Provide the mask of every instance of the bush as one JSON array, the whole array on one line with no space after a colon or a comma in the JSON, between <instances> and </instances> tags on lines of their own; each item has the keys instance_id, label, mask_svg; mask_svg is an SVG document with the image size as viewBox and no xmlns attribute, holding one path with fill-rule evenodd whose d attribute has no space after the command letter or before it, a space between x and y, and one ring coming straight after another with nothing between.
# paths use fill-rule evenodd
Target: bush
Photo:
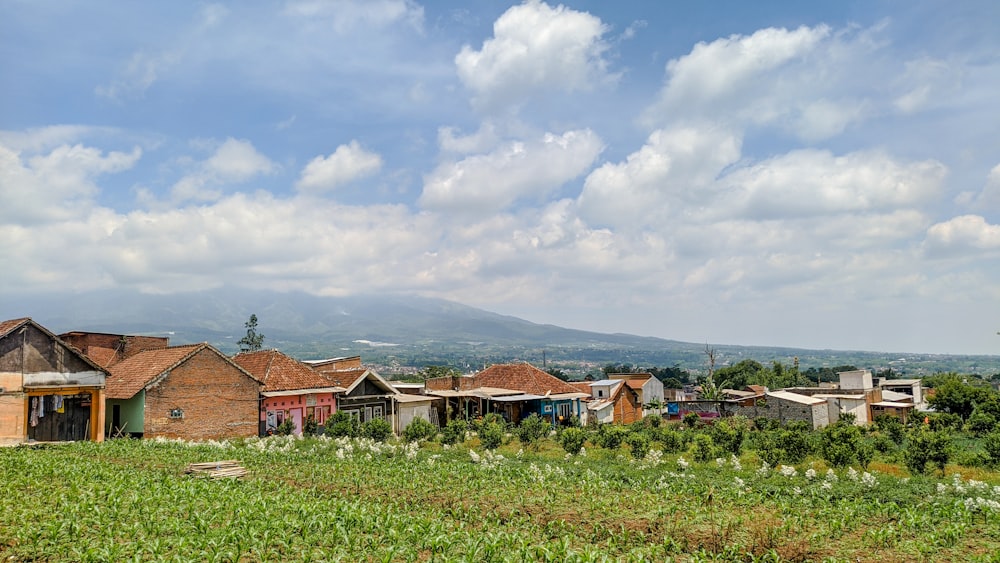
<instances>
[{"instance_id":1,"label":"bush","mask_svg":"<svg viewBox=\"0 0 1000 563\"><path fill-rule=\"evenodd\" d=\"M536 414L533 414L522 420L517 429L517 436L519 441L524 445L529 447L536 448L539 440L547 435L551 428L549 423Z\"/></svg>"},{"instance_id":2,"label":"bush","mask_svg":"<svg viewBox=\"0 0 1000 563\"><path fill-rule=\"evenodd\" d=\"M911 474L924 474L927 470L927 463L933 463L943 473L950 455L949 449L950 440L946 433L919 428L910 433L909 440L904 455L904 461Z\"/></svg>"},{"instance_id":3,"label":"bush","mask_svg":"<svg viewBox=\"0 0 1000 563\"><path fill-rule=\"evenodd\" d=\"M689 412L684 415L682 419L683 423L689 427L689 428L693 428L699 424L701 420L699 415L694 412Z\"/></svg>"},{"instance_id":4,"label":"bush","mask_svg":"<svg viewBox=\"0 0 1000 563\"><path fill-rule=\"evenodd\" d=\"M503 443L506 432L506 425L495 421L490 421L480 425L478 433L481 444L485 449L491 450L495 450Z\"/></svg>"},{"instance_id":5,"label":"bush","mask_svg":"<svg viewBox=\"0 0 1000 563\"><path fill-rule=\"evenodd\" d=\"M699 462L707 462L717 457L717 450L710 435L700 433L695 436L693 440L692 457Z\"/></svg>"},{"instance_id":6,"label":"bush","mask_svg":"<svg viewBox=\"0 0 1000 563\"><path fill-rule=\"evenodd\" d=\"M294 426L294 422L291 418L287 418L275 428L275 433L282 436L286 436L292 434L295 428Z\"/></svg>"},{"instance_id":7,"label":"bush","mask_svg":"<svg viewBox=\"0 0 1000 563\"><path fill-rule=\"evenodd\" d=\"M969 418L965 424L965 429L969 432L978 436L983 436L989 433L996 427L997 419L990 413L977 408Z\"/></svg>"},{"instance_id":8,"label":"bush","mask_svg":"<svg viewBox=\"0 0 1000 563\"><path fill-rule=\"evenodd\" d=\"M631 456L636 459L644 459L650 450L650 437L644 432L631 432L626 436L625 441L630 447Z\"/></svg>"},{"instance_id":9,"label":"bush","mask_svg":"<svg viewBox=\"0 0 1000 563\"><path fill-rule=\"evenodd\" d=\"M426 419L417 417L403 430L403 437L406 442L417 442L435 437L439 429Z\"/></svg>"},{"instance_id":10,"label":"bush","mask_svg":"<svg viewBox=\"0 0 1000 563\"><path fill-rule=\"evenodd\" d=\"M813 444L811 440L812 434L810 430L798 430L789 428L778 431L777 437L778 447L782 449L785 453L785 459L789 462L795 464L802 462L813 452Z\"/></svg>"},{"instance_id":11,"label":"bush","mask_svg":"<svg viewBox=\"0 0 1000 563\"><path fill-rule=\"evenodd\" d=\"M860 429L852 424L846 424L843 420L825 428L821 433L820 448L820 455L831 465L835 467L844 467L858 461L858 452L863 439Z\"/></svg>"},{"instance_id":12,"label":"bush","mask_svg":"<svg viewBox=\"0 0 1000 563\"><path fill-rule=\"evenodd\" d=\"M776 430L780 425L779 420L765 417L758 417L753 420L754 427L761 431Z\"/></svg>"},{"instance_id":13,"label":"bush","mask_svg":"<svg viewBox=\"0 0 1000 563\"><path fill-rule=\"evenodd\" d=\"M735 425L728 421L724 420L715 423L708 432L712 440L723 453L728 453L739 456L741 452L745 433L745 427L737 422Z\"/></svg>"},{"instance_id":14,"label":"bush","mask_svg":"<svg viewBox=\"0 0 1000 563\"><path fill-rule=\"evenodd\" d=\"M776 466L786 459L786 451L780 446L778 437L779 435L777 431L768 431L766 432L760 432L755 438L756 450L758 457L772 467Z\"/></svg>"},{"instance_id":15,"label":"bush","mask_svg":"<svg viewBox=\"0 0 1000 563\"><path fill-rule=\"evenodd\" d=\"M315 436L318 432L318 424L313 416L308 416L305 421L303 427L303 436Z\"/></svg>"},{"instance_id":16,"label":"bush","mask_svg":"<svg viewBox=\"0 0 1000 563\"><path fill-rule=\"evenodd\" d=\"M961 430L963 423L962 417L957 414L946 412L939 412L927 416L931 431L956 430Z\"/></svg>"},{"instance_id":17,"label":"bush","mask_svg":"<svg viewBox=\"0 0 1000 563\"><path fill-rule=\"evenodd\" d=\"M369 438L378 442L383 442L389 439L393 433L391 425L388 421L380 418L374 418L367 421L361 425L360 432L362 436Z\"/></svg>"},{"instance_id":18,"label":"bush","mask_svg":"<svg viewBox=\"0 0 1000 563\"><path fill-rule=\"evenodd\" d=\"M327 419L325 427L325 435L333 437L347 437L352 438L360 435L360 423L357 417L342 411L338 411Z\"/></svg>"},{"instance_id":19,"label":"bush","mask_svg":"<svg viewBox=\"0 0 1000 563\"><path fill-rule=\"evenodd\" d=\"M903 424L894 416L884 414L875 417L874 421L877 428L896 444L902 444L905 439L905 430Z\"/></svg>"},{"instance_id":20,"label":"bush","mask_svg":"<svg viewBox=\"0 0 1000 563\"><path fill-rule=\"evenodd\" d=\"M445 425L442 431L441 443L447 445L452 445L464 442L468 431L468 426L464 420L458 419L453 419Z\"/></svg>"},{"instance_id":21,"label":"bush","mask_svg":"<svg viewBox=\"0 0 1000 563\"><path fill-rule=\"evenodd\" d=\"M684 451L685 443L681 433L666 426L662 426L656 430L653 436L654 440L660 443L664 452L669 453L674 453Z\"/></svg>"},{"instance_id":22,"label":"bush","mask_svg":"<svg viewBox=\"0 0 1000 563\"><path fill-rule=\"evenodd\" d=\"M982 439L986 457L986 463L993 467L1000 467L1000 428L998 428L989 433Z\"/></svg>"},{"instance_id":23,"label":"bush","mask_svg":"<svg viewBox=\"0 0 1000 563\"><path fill-rule=\"evenodd\" d=\"M578 455L583 448L586 438L586 433L580 428L571 427L563 430L559 435L558 439L560 444L566 452L572 455Z\"/></svg>"},{"instance_id":24,"label":"bush","mask_svg":"<svg viewBox=\"0 0 1000 563\"><path fill-rule=\"evenodd\" d=\"M629 428L616 424L607 424L599 427L596 439L598 445L604 449L614 450L619 448L629 433Z\"/></svg>"}]
</instances>

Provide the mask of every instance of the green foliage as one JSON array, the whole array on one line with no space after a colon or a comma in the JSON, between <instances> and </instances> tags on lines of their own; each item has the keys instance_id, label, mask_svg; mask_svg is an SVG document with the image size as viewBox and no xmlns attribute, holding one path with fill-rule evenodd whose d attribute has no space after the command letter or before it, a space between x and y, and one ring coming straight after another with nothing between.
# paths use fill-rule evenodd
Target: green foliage
<instances>
[{"instance_id":1,"label":"green foliage","mask_svg":"<svg viewBox=\"0 0 1000 563\"><path fill-rule=\"evenodd\" d=\"M305 419L303 426L303 436L315 436L318 431L318 424L314 417L310 415Z\"/></svg>"},{"instance_id":2,"label":"green foliage","mask_svg":"<svg viewBox=\"0 0 1000 563\"><path fill-rule=\"evenodd\" d=\"M629 428L618 424L606 424L599 427L596 438L596 442L600 447L611 450L618 449L624 441L629 432Z\"/></svg>"},{"instance_id":3,"label":"green foliage","mask_svg":"<svg viewBox=\"0 0 1000 563\"><path fill-rule=\"evenodd\" d=\"M626 444L630 447L631 456L636 459L644 459L650 450L650 438L645 432L635 431L628 434L625 439Z\"/></svg>"},{"instance_id":4,"label":"green foliage","mask_svg":"<svg viewBox=\"0 0 1000 563\"><path fill-rule=\"evenodd\" d=\"M294 422L291 418L287 418L275 428L275 433L278 435L285 436L289 435L293 433L295 429Z\"/></svg>"},{"instance_id":5,"label":"green foliage","mask_svg":"<svg viewBox=\"0 0 1000 563\"><path fill-rule=\"evenodd\" d=\"M666 453L676 453L684 450L686 445L682 434L673 428L665 425L652 430L652 438L661 445L662 450Z\"/></svg>"},{"instance_id":6,"label":"green foliage","mask_svg":"<svg viewBox=\"0 0 1000 563\"><path fill-rule=\"evenodd\" d=\"M785 460L787 455L785 451L780 445L778 439L778 431L763 431L756 434L753 441L756 453L761 460L771 466L776 466Z\"/></svg>"},{"instance_id":7,"label":"green foliage","mask_svg":"<svg viewBox=\"0 0 1000 563\"><path fill-rule=\"evenodd\" d=\"M435 379L433 378L458 376L463 375L461 371L453 367L442 365L428 365L417 372L417 376L422 380Z\"/></svg>"},{"instance_id":8,"label":"green foliage","mask_svg":"<svg viewBox=\"0 0 1000 563\"><path fill-rule=\"evenodd\" d=\"M780 423L777 419L765 417L758 417L753 420L754 427L759 430L765 431L777 429L780 425Z\"/></svg>"},{"instance_id":9,"label":"green foliage","mask_svg":"<svg viewBox=\"0 0 1000 563\"><path fill-rule=\"evenodd\" d=\"M930 429L936 431L956 430L961 430L963 426L963 420L959 414L944 412L939 413L934 413L927 416L929 423Z\"/></svg>"},{"instance_id":10,"label":"green foliage","mask_svg":"<svg viewBox=\"0 0 1000 563\"><path fill-rule=\"evenodd\" d=\"M482 446L488 450L495 450L503 444L506 432L506 425L493 419L484 423L479 426L478 435Z\"/></svg>"},{"instance_id":11,"label":"green foliage","mask_svg":"<svg viewBox=\"0 0 1000 563\"><path fill-rule=\"evenodd\" d=\"M451 419L445 426L442 431L441 443L447 445L454 445L465 441L468 430L468 425L464 420L458 419Z\"/></svg>"},{"instance_id":12,"label":"green foliage","mask_svg":"<svg viewBox=\"0 0 1000 563\"><path fill-rule=\"evenodd\" d=\"M708 434L699 433L694 436L692 443L692 448L691 452L694 459L699 462L706 462L715 459L718 451L712 439Z\"/></svg>"},{"instance_id":13,"label":"green foliage","mask_svg":"<svg viewBox=\"0 0 1000 563\"><path fill-rule=\"evenodd\" d=\"M844 467L859 461L858 455L863 439L860 428L852 424L847 424L841 421L822 429L820 441L820 456L834 467Z\"/></svg>"},{"instance_id":14,"label":"green foliage","mask_svg":"<svg viewBox=\"0 0 1000 563\"><path fill-rule=\"evenodd\" d=\"M942 474L950 456L950 440L947 433L930 430L921 427L916 429L909 434L909 439L903 457L905 463L911 474L925 474L929 462L937 467Z\"/></svg>"},{"instance_id":15,"label":"green foliage","mask_svg":"<svg viewBox=\"0 0 1000 563\"><path fill-rule=\"evenodd\" d=\"M713 442L718 446L719 450L723 453L739 456L741 452L746 430L746 426L737 421L721 420L711 426L709 432Z\"/></svg>"},{"instance_id":16,"label":"green foliage","mask_svg":"<svg viewBox=\"0 0 1000 563\"><path fill-rule=\"evenodd\" d=\"M344 411L338 411L328 418L325 425L325 435L332 437L356 437L360 435L360 422L357 417L350 414Z\"/></svg>"},{"instance_id":17,"label":"green foliage","mask_svg":"<svg viewBox=\"0 0 1000 563\"><path fill-rule=\"evenodd\" d=\"M438 433L438 428L426 419L418 417L410 422L403 431L403 437L406 442L418 442L432 438Z\"/></svg>"},{"instance_id":18,"label":"green foliage","mask_svg":"<svg viewBox=\"0 0 1000 563\"><path fill-rule=\"evenodd\" d=\"M983 446L985 451L986 461L991 467L1000 468L1000 428L998 428L983 437Z\"/></svg>"},{"instance_id":19,"label":"green foliage","mask_svg":"<svg viewBox=\"0 0 1000 563\"><path fill-rule=\"evenodd\" d=\"M925 379L926 384L933 386L934 392L927 399L927 403L937 411L957 415L963 420L968 419L978 402L986 401L991 392L984 382L979 382L979 386L970 384L968 376L961 376L955 373L946 374L939 374Z\"/></svg>"},{"instance_id":20,"label":"green foliage","mask_svg":"<svg viewBox=\"0 0 1000 563\"><path fill-rule=\"evenodd\" d=\"M898 445L903 443L905 436L905 430L903 424L895 416L883 414L875 417L875 424L878 430L882 432L893 442Z\"/></svg>"},{"instance_id":21,"label":"green foliage","mask_svg":"<svg viewBox=\"0 0 1000 563\"><path fill-rule=\"evenodd\" d=\"M392 427L388 421L380 418L374 418L365 422L361 425L360 432L362 436L369 438L378 442L384 442L390 438L393 434Z\"/></svg>"},{"instance_id":22,"label":"green foliage","mask_svg":"<svg viewBox=\"0 0 1000 563\"><path fill-rule=\"evenodd\" d=\"M969 432L978 436L983 436L992 431L997 426L997 420L992 413L976 408L965 423L965 429Z\"/></svg>"},{"instance_id":23,"label":"green foliage","mask_svg":"<svg viewBox=\"0 0 1000 563\"><path fill-rule=\"evenodd\" d=\"M551 425L537 414L533 413L528 417L523 419L517 429L517 436L519 441L524 445L533 449L537 449L539 440L544 437L551 431Z\"/></svg>"},{"instance_id":24,"label":"green foliage","mask_svg":"<svg viewBox=\"0 0 1000 563\"><path fill-rule=\"evenodd\" d=\"M558 436L558 440L563 449L568 453L572 455L576 455L580 453L586 441L586 433L582 428L570 427L562 430Z\"/></svg>"},{"instance_id":25,"label":"green foliage","mask_svg":"<svg viewBox=\"0 0 1000 563\"><path fill-rule=\"evenodd\" d=\"M247 331L245 336L237 342L240 352L250 352L262 350L263 343L265 336L257 332L257 328L258 320L255 314L251 314L248 321L244 324Z\"/></svg>"},{"instance_id":26,"label":"green foliage","mask_svg":"<svg viewBox=\"0 0 1000 563\"><path fill-rule=\"evenodd\" d=\"M550 368L544 371L549 374L563 381L568 381L569 377L563 370L555 368Z\"/></svg>"},{"instance_id":27,"label":"green foliage","mask_svg":"<svg viewBox=\"0 0 1000 563\"><path fill-rule=\"evenodd\" d=\"M688 412L683 416L682 420L684 424L691 428L696 427L701 421L700 417L697 413L693 412Z\"/></svg>"}]
</instances>

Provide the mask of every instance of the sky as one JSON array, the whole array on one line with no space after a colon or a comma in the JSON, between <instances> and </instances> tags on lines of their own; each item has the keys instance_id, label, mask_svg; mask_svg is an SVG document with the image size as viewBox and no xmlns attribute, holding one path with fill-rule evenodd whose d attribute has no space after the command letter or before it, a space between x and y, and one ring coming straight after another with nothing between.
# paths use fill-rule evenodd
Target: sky
<instances>
[{"instance_id":1,"label":"sky","mask_svg":"<svg viewBox=\"0 0 1000 563\"><path fill-rule=\"evenodd\" d=\"M694 342L920 353L1000 354L1000 2L571 1L566 3L369 0L258 2L5 1L0 3L0 299L13 300L27 292L71 293L113 288L167 293L236 286L331 295L399 293L443 298L536 322L607 333L620 332Z\"/></svg>"}]
</instances>

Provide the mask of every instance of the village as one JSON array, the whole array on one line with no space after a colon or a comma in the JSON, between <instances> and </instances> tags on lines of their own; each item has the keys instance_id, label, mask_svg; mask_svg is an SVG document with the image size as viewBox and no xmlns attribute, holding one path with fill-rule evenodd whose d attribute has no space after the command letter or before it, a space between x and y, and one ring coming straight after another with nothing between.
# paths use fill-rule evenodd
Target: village
<instances>
[{"instance_id":1,"label":"village","mask_svg":"<svg viewBox=\"0 0 1000 563\"><path fill-rule=\"evenodd\" d=\"M512 425L534 414L555 427L568 425L631 424L652 415L673 421L693 417L705 422L736 415L752 419L768 418L781 423L799 420L816 430L846 418L865 426L884 414L904 422L926 406L920 379L877 379L867 370L841 372L839 382L774 390L759 386L721 390L724 399L703 400L699 387L665 390L662 382L648 373L608 374L598 381L566 382L528 363L492 365L474 374L432 378L418 384L390 381L363 364L360 356L301 361L276 350L258 350L227 356L208 343L173 345L164 337L74 331L56 335L28 317L0 322L0 443L99 441L111 438L165 438L201 441L267 436L282 429L291 434L323 433L326 422L337 412L347 413L361 422L384 420L398 436L417 418L439 427L456 418L472 421L494 412Z\"/></svg>"}]
</instances>

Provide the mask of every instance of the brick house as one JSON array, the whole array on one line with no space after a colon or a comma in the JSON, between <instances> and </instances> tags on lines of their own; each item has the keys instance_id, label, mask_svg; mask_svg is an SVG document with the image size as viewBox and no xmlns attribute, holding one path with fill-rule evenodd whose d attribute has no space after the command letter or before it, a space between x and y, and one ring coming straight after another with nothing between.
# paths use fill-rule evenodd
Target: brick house
<instances>
[{"instance_id":1,"label":"brick house","mask_svg":"<svg viewBox=\"0 0 1000 563\"><path fill-rule=\"evenodd\" d=\"M590 397L586 405L588 413L587 419L602 423L609 423L630 424L643 418L643 404L641 396L641 381L626 379L606 379L587 383L590 389ZM634 382L632 386L628 384Z\"/></svg>"},{"instance_id":2,"label":"brick house","mask_svg":"<svg viewBox=\"0 0 1000 563\"><path fill-rule=\"evenodd\" d=\"M109 372L30 318L21 318L0 322L0 442L103 440L105 411L104 404L105 384Z\"/></svg>"},{"instance_id":3,"label":"brick house","mask_svg":"<svg viewBox=\"0 0 1000 563\"><path fill-rule=\"evenodd\" d=\"M106 368L124 359L142 351L165 348L169 346L169 337L163 337L129 335L80 331L71 331L59 335L60 339L79 350L98 365Z\"/></svg>"},{"instance_id":4,"label":"brick house","mask_svg":"<svg viewBox=\"0 0 1000 563\"><path fill-rule=\"evenodd\" d=\"M239 353L232 360L263 383L259 422L262 436L272 431L288 419L293 420L294 434L301 434L305 422L311 417L320 429L325 425L327 418L337 410L337 396L348 389L338 386L308 365L276 350Z\"/></svg>"},{"instance_id":5,"label":"brick house","mask_svg":"<svg viewBox=\"0 0 1000 563\"><path fill-rule=\"evenodd\" d=\"M209 344L203 343L142 351L111 365L107 384L108 410L116 433L145 437L161 437L195 440L221 439L253 436L258 434L259 407L261 383L251 374Z\"/></svg>"}]
</instances>

